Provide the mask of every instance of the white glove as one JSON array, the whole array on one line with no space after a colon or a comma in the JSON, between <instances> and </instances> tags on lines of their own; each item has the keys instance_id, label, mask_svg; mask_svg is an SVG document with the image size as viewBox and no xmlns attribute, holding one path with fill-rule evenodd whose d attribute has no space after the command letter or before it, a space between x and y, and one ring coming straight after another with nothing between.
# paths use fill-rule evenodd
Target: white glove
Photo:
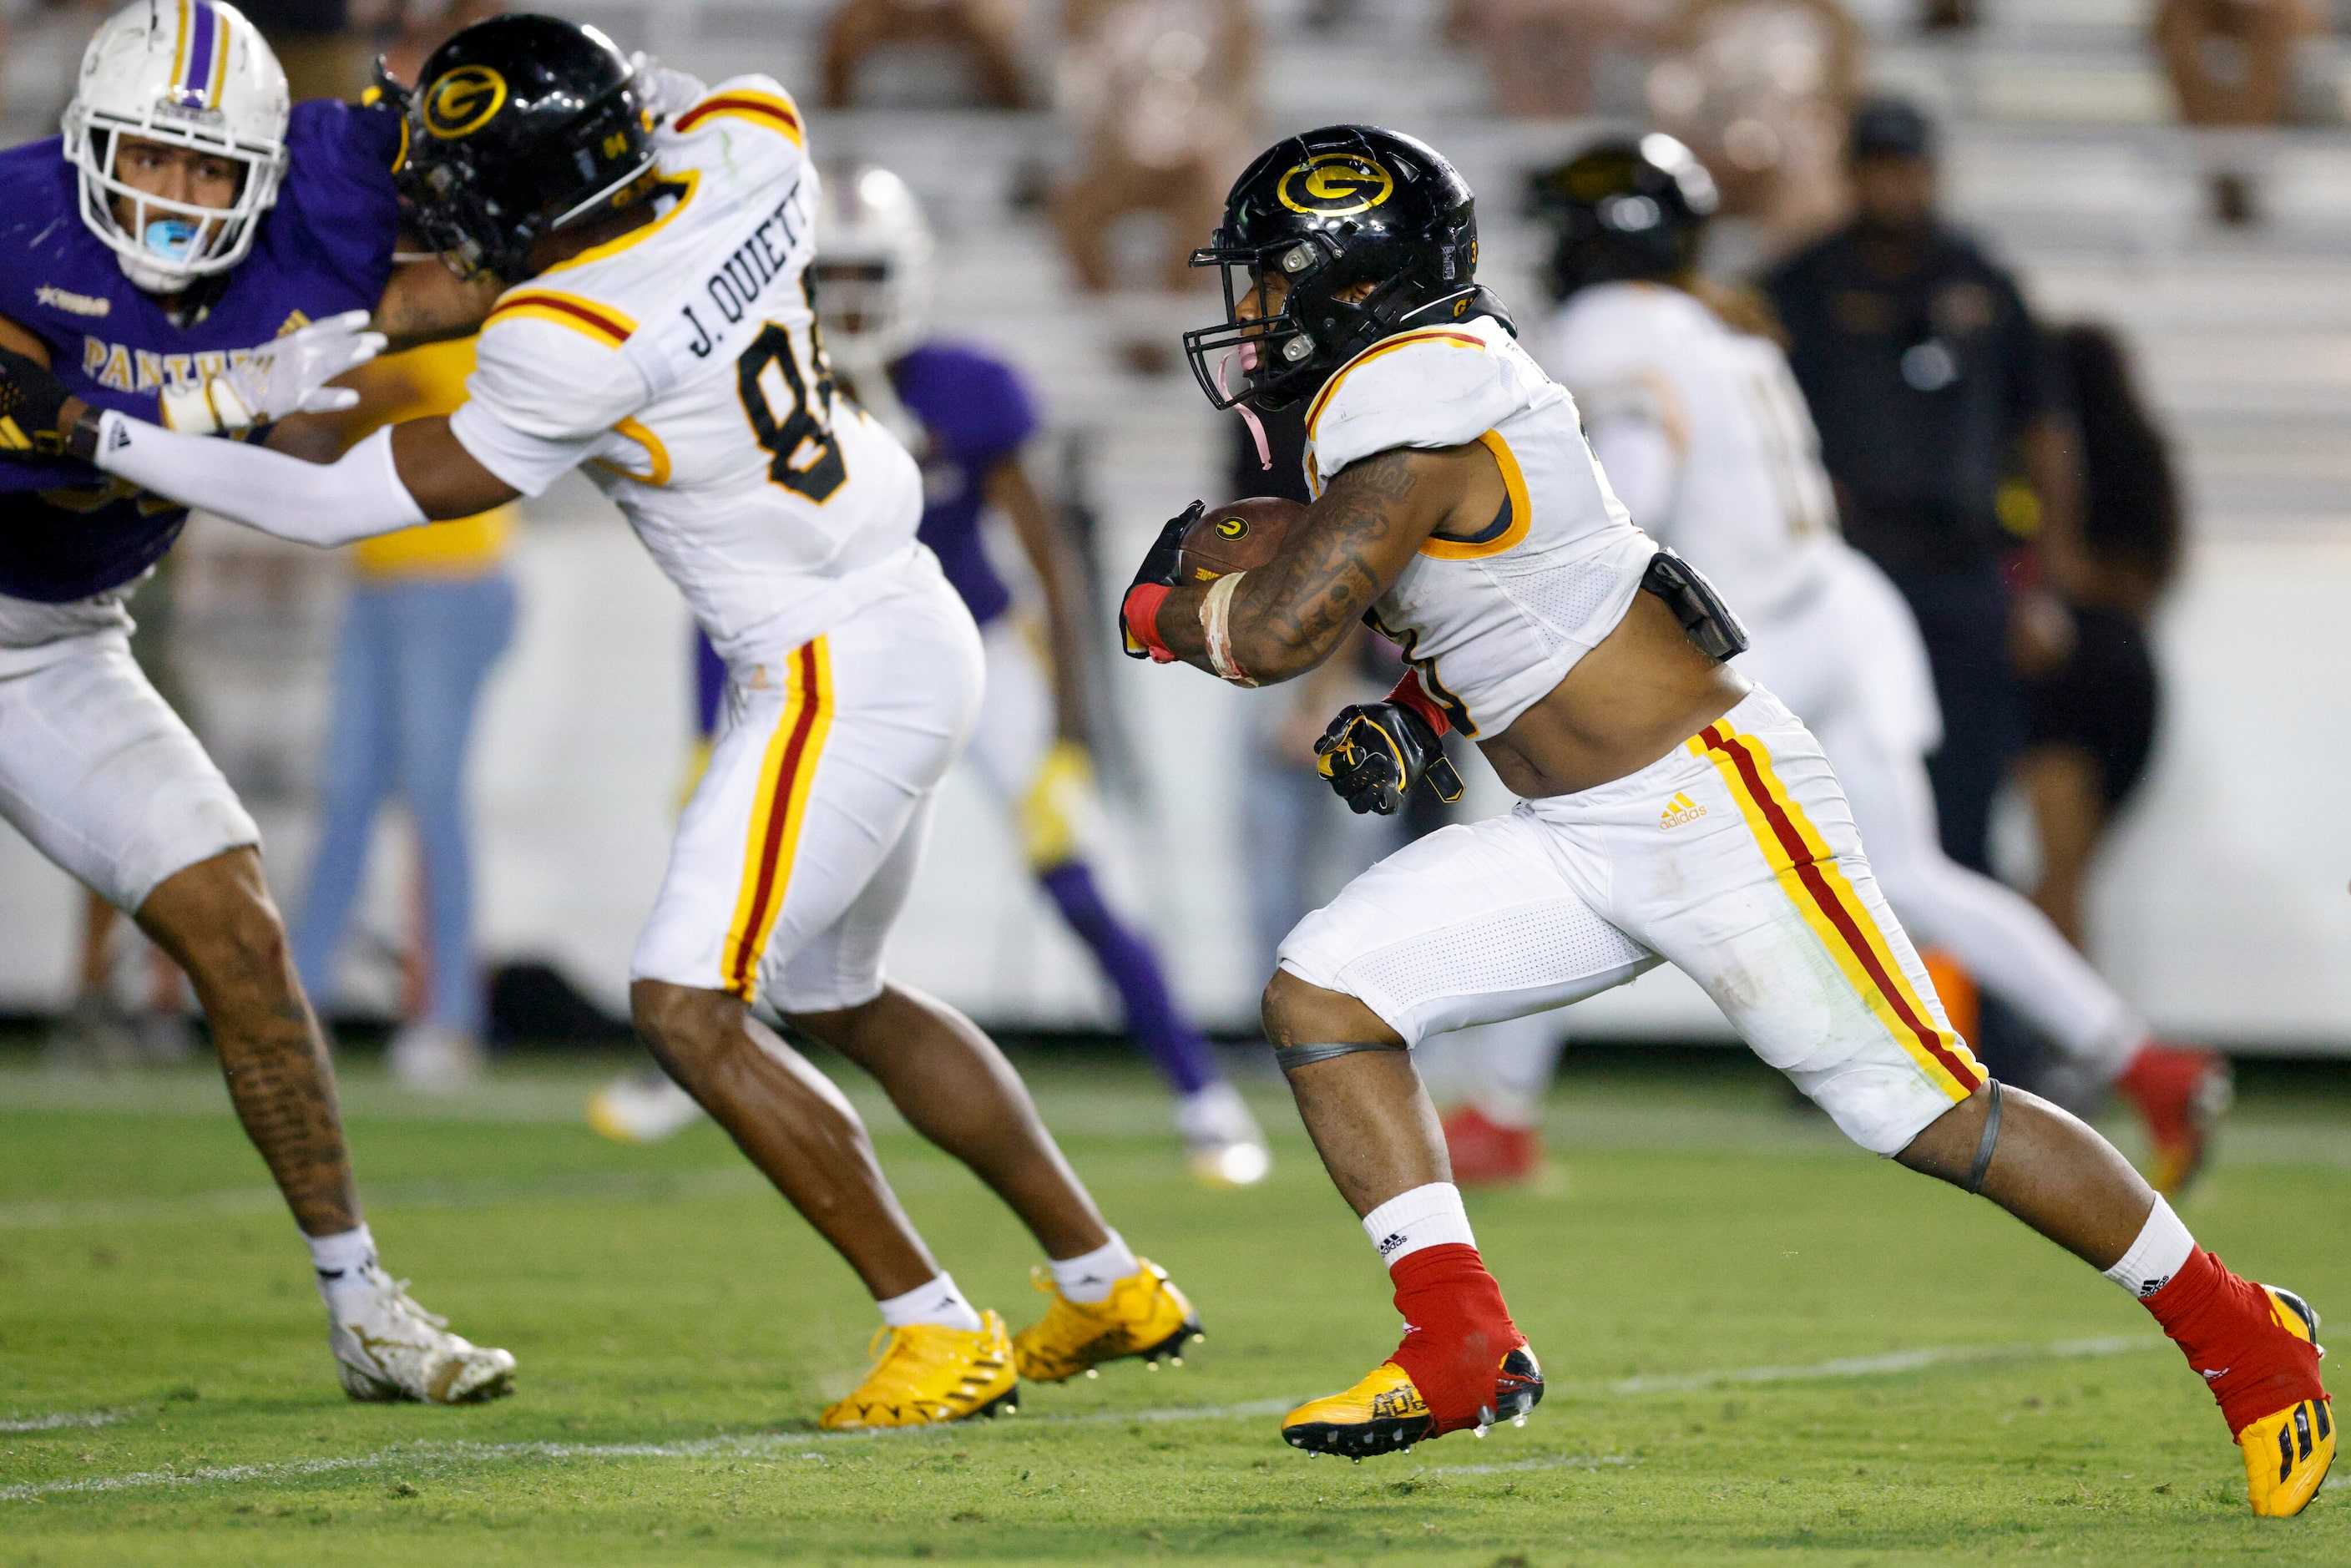
<instances>
[{"instance_id":1,"label":"white glove","mask_svg":"<svg viewBox=\"0 0 2351 1568\"><path fill-rule=\"evenodd\" d=\"M385 335L366 329L371 313L355 309L309 324L255 350L250 358L193 382L169 385L161 396L161 423L184 434L217 434L270 423L298 413L325 413L345 411L360 401L357 390L327 386L326 382L375 358L388 343Z\"/></svg>"},{"instance_id":2,"label":"white glove","mask_svg":"<svg viewBox=\"0 0 2351 1568\"><path fill-rule=\"evenodd\" d=\"M630 57L632 71L641 78L649 107L661 118L671 118L708 94L707 85L692 75L665 67L656 57L641 50Z\"/></svg>"}]
</instances>

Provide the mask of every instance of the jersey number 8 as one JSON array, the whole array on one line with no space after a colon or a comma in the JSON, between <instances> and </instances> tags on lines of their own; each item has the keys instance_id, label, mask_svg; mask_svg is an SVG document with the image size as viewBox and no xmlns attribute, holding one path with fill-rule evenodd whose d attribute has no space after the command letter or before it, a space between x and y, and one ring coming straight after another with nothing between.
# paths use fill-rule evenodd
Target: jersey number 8
<instances>
[{"instance_id":1,"label":"jersey number 8","mask_svg":"<svg viewBox=\"0 0 2351 1568\"><path fill-rule=\"evenodd\" d=\"M832 382L820 364L813 399L786 328L769 321L747 348L737 361L739 397L759 445L772 455L768 473L772 482L817 504L827 502L846 480L846 468L839 443L830 428L830 417L820 419L815 403L821 399L828 417L831 413Z\"/></svg>"}]
</instances>

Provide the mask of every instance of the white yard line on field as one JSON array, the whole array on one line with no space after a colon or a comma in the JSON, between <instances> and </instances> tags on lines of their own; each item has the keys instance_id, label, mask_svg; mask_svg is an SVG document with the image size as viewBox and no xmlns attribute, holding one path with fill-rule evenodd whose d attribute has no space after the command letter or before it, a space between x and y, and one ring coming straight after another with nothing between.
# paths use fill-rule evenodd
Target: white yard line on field
<instances>
[{"instance_id":1,"label":"white yard line on field","mask_svg":"<svg viewBox=\"0 0 2351 1568\"><path fill-rule=\"evenodd\" d=\"M1596 1469L1629 1466L1637 1462L1629 1456L1618 1455L1588 1456L1562 1455L1536 1458L1511 1462L1423 1467L1412 1472L1416 1475L1485 1475L1540 1471L1562 1469Z\"/></svg>"},{"instance_id":2,"label":"white yard line on field","mask_svg":"<svg viewBox=\"0 0 2351 1568\"><path fill-rule=\"evenodd\" d=\"M1620 1379L1600 1385L1601 1391L1625 1396L1656 1393L1690 1392L1725 1384L1765 1384L1797 1381L1820 1381L1906 1372L1940 1364L2026 1359L2078 1359L2138 1353L2160 1349L2169 1342L2145 1335L2116 1335L2021 1344L1931 1347L1793 1366L1768 1366L1682 1375L1648 1375Z\"/></svg>"},{"instance_id":3,"label":"white yard line on field","mask_svg":"<svg viewBox=\"0 0 2351 1568\"><path fill-rule=\"evenodd\" d=\"M81 1413L57 1413L40 1416L0 1418L0 1433L19 1433L73 1428L97 1427L116 1423L124 1418L118 1414L108 1411Z\"/></svg>"},{"instance_id":4,"label":"white yard line on field","mask_svg":"<svg viewBox=\"0 0 2351 1568\"><path fill-rule=\"evenodd\" d=\"M599 1444L423 1442L357 1456L134 1473L0 1487L0 1501L34 1501L47 1496L282 1479L404 1464L420 1466L499 1459L684 1459L748 1457L820 1459L822 1448L847 1441L939 1434L951 1428L924 1427L892 1433L806 1434L750 1433L662 1443ZM1844 1358L1801 1366L1756 1367L1671 1377L1631 1378L1578 1387L1576 1393L1604 1397L1692 1391L1725 1384L1827 1381L1911 1371L1940 1364L2099 1356L2155 1349L2166 1340L2114 1336L2027 1344L1939 1347L1861 1358ZM1293 1399L1265 1399L1237 1404L1019 1417L1022 1425L1100 1425L1225 1419L1280 1415L1298 1402ZM1522 1469L1596 1468L1630 1462L1620 1456L1563 1456L1489 1465L1436 1467L1424 1473L1484 1474Z\"/></svg>"}]
</instances>

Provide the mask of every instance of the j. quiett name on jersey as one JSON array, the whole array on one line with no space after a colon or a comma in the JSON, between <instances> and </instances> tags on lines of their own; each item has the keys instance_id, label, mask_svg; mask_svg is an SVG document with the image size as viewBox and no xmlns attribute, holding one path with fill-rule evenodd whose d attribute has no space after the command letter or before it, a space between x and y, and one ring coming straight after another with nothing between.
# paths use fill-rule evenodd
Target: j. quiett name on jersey
<instances>
[{"instance_id":1,"label":"j. quiett name on jersey","mask_svg":"<svg viewBox=\"0 0 2351 1568\"><path fill-rule=\"evenodd\" d=\"M789 255L799 243L802 232L794 207L801 186L797 179L773 210L705 281L702 290L711 307L729 326L741 322L758 303L767 288L785 274ZM680 308L695 338L688 346L697 358L708 358L717 340L697 315L695 303L690 300ZM783 247L779 255L775 243L779 237Z\"/></svg>"}]
</instances>

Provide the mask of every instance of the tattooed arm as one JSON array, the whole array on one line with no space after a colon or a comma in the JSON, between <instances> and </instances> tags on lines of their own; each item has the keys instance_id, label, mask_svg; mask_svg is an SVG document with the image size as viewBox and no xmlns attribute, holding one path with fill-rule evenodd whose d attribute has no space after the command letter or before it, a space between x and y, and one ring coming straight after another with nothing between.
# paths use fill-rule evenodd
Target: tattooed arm
<instances>
[{"instance_id":1,"label":"tattooed arm","mask_svg":"<svg viewBox=\"0 0 2351 1568\"><path fill-rule=\"evenodd\" d=\"M1229 635L1234 660L1259 685L1301 675L1330 657L1371 605L1385 592L1434 531L1473 531L1488 523L1507 497L1499 471L1485 446L1476 444L1435 450L1391 449L1353 463L1332 480L1324 493L1289 530L1280 551L1266 565L1248 571L1231 592ZM1155 618L1158 634L1179 660L1211 670L1199 611L1209 589L1186 586L1170 591Z\"/></svg>"}]
</instances>

